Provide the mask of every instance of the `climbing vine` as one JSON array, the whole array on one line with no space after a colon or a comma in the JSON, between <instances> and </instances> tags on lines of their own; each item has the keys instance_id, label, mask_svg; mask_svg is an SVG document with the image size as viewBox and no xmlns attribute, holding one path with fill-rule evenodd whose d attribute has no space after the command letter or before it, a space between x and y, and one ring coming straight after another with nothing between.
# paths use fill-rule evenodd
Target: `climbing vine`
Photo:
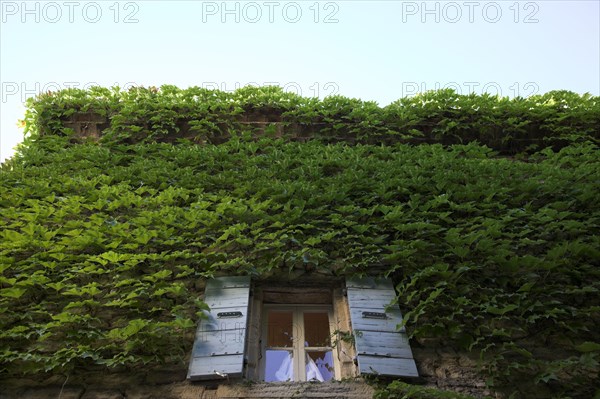
<instances>
[{"instance_id":1,"label":"climbing vine","mask_svg":"<svg viewBox=\"0 0 600 399\"><path fill-rule=\"evenodd\" d=\"M245 87L231 93L194 87L182 90L171 85L158 88L135 87L125 91L115 88L68 89L55 93L49 92L29 101L29 111L25 121L27 129L35 136L39 134L69 134L73 132L63 123L82 113L105 121L101 140L106 144L124 143L177 142L183 139L199 143L218 143L236 135L250 135L260 130L261 134L279 124L282 134L295 138L317 138L324 142L345 142L373 144L402 142L416 144L428 143L463 144L476 141L507 154L516 154L525 151L531 153L547 147L559 149L573 142L592 142L598 144L600 137L600 102L598 97L565 91L555 91L526 98L503 98L486 94L460 95L449 89L424 93L413 97L403 98L382 108L375 102L336 96L323 99L301 97L277 87Z\"/></svg>"},{"instance_id":2,"label":"climbing vine","mask_svg":"<svg viewBox=\"0 0 600 399\"><path fill-rule=\"evenodd\" d=\"M262 277L308 269L337 276L369 274L374 268L396 281L399 302L414 346L431 342L480 355L481 373L492 388L519 396L522 384L561 397L592 397L598 392L600 309L600 236L600 156L590 130L557 149L548 147L509 158L482 144L365 144L329 143L318 140L303 142L238 134L219 145L196 145L192 139L171 144L155 140L174 126L166 115L183 113L154 100L159 96L190 102L189 115L202 105L219 130L223 128L220 112L225 109L234 130L237 116L263 106L297 114L299 107L326 107L332 119L354 113L360 121L360 103L372 113L398 111L417 100L430 107L429 97L403 100L384 109L356 100L348 108L344 99L304 99L288 94L273 100L274 91L219 93L162 88L121 92L105 88L46 95L31 103L26 123L32 135L16 156L0 167L0 371L5 375L57 372L92 365L112 367L181 362L189 353L197 320L205 305L199 298L202 280L221 273ZM91 110L111 116L111 126L102 140L74 143L74 134L62 127L63 116ZM563 95L574 101L570 125L583 126L594 118L585 111L596 107L596 99ZM388 398L415 389L394 383L378 394ZM547 111L541 98L506 101L508 105L542 102L536 112ZM367 124L385 126L369 116ZM563 126L549 117L543 123ZM154 106L155 120L145 112Z\"/></svg>"}]
</instances>

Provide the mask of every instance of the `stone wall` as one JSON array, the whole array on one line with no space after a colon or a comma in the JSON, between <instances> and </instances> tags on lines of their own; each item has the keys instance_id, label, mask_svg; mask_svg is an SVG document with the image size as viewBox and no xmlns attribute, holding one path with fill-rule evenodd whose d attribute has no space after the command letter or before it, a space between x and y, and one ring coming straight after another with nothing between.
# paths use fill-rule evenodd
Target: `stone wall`
<instances>
[{"instance_id":1,"label":"stone wall","mask_svg":"<svg viewBox=\"0 0 600 399\"><path fill-rule=\"evenodd\" d=\"M236 125L244 130L253 132L254 137L259 137L265 134L266 129L271 129L271 134L275 137L284 137L292 141L306 141L314 137L320 137L320 131L324 124L315 123L308 125L300 125L296 123L284 122L280 114L275 113L266 115L258 112L251 112L237 116L235 121ZM104 130L110 128L110 118L91 112L74 114L62 120L62 127L73 130L77 139L97 141L102 137ZM161 137L159 141L172 142L183 138L198 142L198 134L191 129L189 120L183 119L177 121L177 132ZM227 126L219 126L222 134L214 134L202 140L214 144L222 144L231 138ZM351 135L343 137L326 136L331 141L339 141L354 142L356 138ZM399 141L395 137L392 141Z\"/></svg>"},{"instance_id":2,"label":"stone wall","mask_svg":"<svg viewBox=\"0 0 600 399\"><path fill-rule=\"evenodd\" d=\"M362 382L338 382L318 383L314 382L290 383L244 383L240 382L220 383L191 383L184 380L185 374L182 380L170 381L164 377L153 381L136 378L129 375L109 374L80 376L67 379L63 376L49 378L43 382L31 379L7 380L1 382L0 399L226 399L259 398L271 399L282 398L362 399L372 398L374 388ZM170 371L167 375L174 374Z\"/></svg>"},{"instance_id":3,"label":"stone wall","mask_svg":"<svg viewBox=\"0 0 600 399\"><path fill-rule=\"evenodd\" d=\"M457 352L448 348L417 348L412 344L413 354L417 364L420 377L420 381L423 385L460 393L470 395L477 398L485 397L500 398L502 396L487 389L484 378L478 373L477 360L473 355Z\"/></svg>"},{"instance_id":4,"label":"stone wall","mask_svg":"<svg viewBox=\"0 0 600 399\"><path fill-rule=\"evenodd\" d=\"M350 144L394 144L398 143L415 144L432 144L437 143L445 145L458 144L479 141L503 154L513 154L523 150L528 146L534 145L542 148L551 145L561 149L567 142L563 139L550 139L545 137L546 133L537 128L527 133L527 137L506 139L505 133L499 130L482 137L480 132L461 132L461 136L447 135L440 137L434 132L435 123L422 127L424 136L414 136L394 135L371 132L367 136L359 137L346 128L332 130L333 124L324 122L301 123L284 119L281 111L267 110L254 110L235 116L228 122L216 122L221 133L199 134L193 128L190 119L182 118L175 121L176 131L154 138L161 142L174 143L181 139L187 139L197 143L220 144L230 140L229 123L233 124L241 131L252 132L253 137L258 138L267 135L292 141L303 142L316 138L328 143L344 142ZM89 140L97 141L103 136L103 132L111 126L111 118L92 112L84 112L74 114L61 120L63 127L74 130L76 142ZM129 142L140 141L142 137L130 137ZM323 129L328 129L328 133L323 133ZM348 128L353 124L348 122Z\"/></svg>"},{"instance_id":5,"label":"stone wall","mask_svg":"<svg viewBox=\"0 0 600 399\"><path fill-rule=\"evenodd\" d=\"M268 399L283 398L367 399L373 397L373 388L360 378L345 377L342 382L318 383L314 382L292 383L264 383L236 380L192 383L186 380L189 358L179 363L145 370L135 369L122 369L109 372L101 369L78 370L70 375L49 375L7 379L0 374L0 399L194 399L263 398ZM477 371L477 358L473 355L457 352L445 347L439 347L439 343L416 340L411 340L411 346L420 377L406 382L468 394L476 398L490 397L502 398L486 389L484 379ZM263 288L276 281L293 280L295 285L302 287L300 292L318 294L306 289L312 285L321 288L325 280L328 287L333 287L339 279L319 274L306 277L303 271L297 271L297 275L275 276L258 285ZM196 288L200 294L204 291L205 281L198 278ZM294 293L293 289L287 287L286 292ZM334 301L341 307L342 302Z\"/></svg>"},{"instance_id":6,"label":"stone wall","mask_svg":"<svg viewBox=\"0 0 600 399\"><path fill-rule=\"evenodd\" d=\"M0 379L0 399L222 399L263 398L267 399L284 398L364 399L372 398L373 388L360 379L323 383L310 382L296 383L268 383L231 381L227 382L222 381L203 383L193 383L186 381L187 363L178 366L141 372L137 371L101 372L85 372L67 377L62 375L13 379ZM473 357L446 349L417 348L413 347L413 353L419 370L420 378L411 382L418 384L471 395L477 398L488 396L495 398L502 398L486 389L484 380L477 372L477 361Z\"/></svg>"}]
</instances>

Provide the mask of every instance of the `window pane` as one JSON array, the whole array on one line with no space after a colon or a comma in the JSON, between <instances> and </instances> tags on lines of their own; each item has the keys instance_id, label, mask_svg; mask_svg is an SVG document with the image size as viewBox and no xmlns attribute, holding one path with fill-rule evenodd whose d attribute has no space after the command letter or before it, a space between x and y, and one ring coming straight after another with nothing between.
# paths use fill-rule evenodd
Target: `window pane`
<instances>
[{"instance_id":1,"label":"window pane","mask_svg":"<svg viewBox=\"0 0 600 399\"><path fill-rule=\"evenodd\" d=\"M267 347L289 347L293 346L293 315L291 311L268 311L268 336Z\"/></svg>"},{"instance_id":2,"label":"window pane","mask_svg":"<svg viewBox=\"0 0 600 399\"><path fill-rule=\"evenodd\" d=\"M294 381L293 360L293 356L292 352L284 350L266 350L265 373L265 382L282 381Z\"/></svg>"},{"instance_id":3,"label":"window pane","mask_svg":"<svg viewBox=\"0 0 600 399\"><path fill-rule=\"evenodd\" d=\"M329 317L327 312L308 313L304 313L305 344L307 347L317 347L330 346L330 340Z\"/></svg>"},{"instance_id":4,"label":"window pane","mask_svg":"<svg viewBox=\"0 0 600 399\"><path fill-rule=\"evenodd\" d=\"M306 357L306 373L307 381L313 380L324 381L328 381L334 378L334 364L332 351L327 351L325 352L307 352Z\"/></svg>"}]
</instances>

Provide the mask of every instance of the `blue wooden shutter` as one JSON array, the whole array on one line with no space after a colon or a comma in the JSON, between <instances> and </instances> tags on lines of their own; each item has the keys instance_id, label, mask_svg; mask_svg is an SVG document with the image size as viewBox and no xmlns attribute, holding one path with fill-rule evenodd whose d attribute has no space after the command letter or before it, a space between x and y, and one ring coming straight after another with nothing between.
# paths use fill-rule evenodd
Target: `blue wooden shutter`
<instances>
[{"instance_id":1,"label":"blue wooden shutter","mask_svg":"<svg viewBox=\"0 0 600 399\"><path fill-rule=\"evenodd\" d=\"M359 371L362 374L374 374L392 376L419 377L407 336L403 328L398 330L397 326L402 323L402 316L397 304L390 306L396 295L391 279L377 279L368 277L366 278L354 278L346 280L347 293L353 332L355 333L355 341Z\"/></svg>"},{"instance_id":2,"label":"blue wooden shutter","mask_svg":"<svg viewBox=\"0 0 600 399\"><path fill-rule=\"evenodd\" d=\"M241 377L243 372L246 335L246 327L248 319L250 284L250 277L220 277L207 281L204 301L210 307L210 311L204 311L206 318L201 319L197 330L188 372L188 379L195 380L217 379L232 377Z\"/></svg>"}]
</instances>

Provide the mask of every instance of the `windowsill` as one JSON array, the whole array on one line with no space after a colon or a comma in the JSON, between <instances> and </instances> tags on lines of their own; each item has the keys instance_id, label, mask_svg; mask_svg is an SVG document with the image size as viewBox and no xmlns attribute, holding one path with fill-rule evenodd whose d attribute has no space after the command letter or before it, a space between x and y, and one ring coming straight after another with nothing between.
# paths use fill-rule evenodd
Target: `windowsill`
<instances>
[{"instance_id":1,"label":"windowsill","mask_svg":"<svg viewBox=\"0 0 600 399\"><path fill-rule=\"evenodd\" d=\"M215 397L258 397L267 399L271 398L294 397L318 397L322 398L335 397L341 397L351 399L361 399L372 398L373 394L373 388L364 382L360 377L353 381L345 381L313 382L306 381L300 382L252 382L250 381L223 383L219 386Z\"/></svg>"}]
</instances>

